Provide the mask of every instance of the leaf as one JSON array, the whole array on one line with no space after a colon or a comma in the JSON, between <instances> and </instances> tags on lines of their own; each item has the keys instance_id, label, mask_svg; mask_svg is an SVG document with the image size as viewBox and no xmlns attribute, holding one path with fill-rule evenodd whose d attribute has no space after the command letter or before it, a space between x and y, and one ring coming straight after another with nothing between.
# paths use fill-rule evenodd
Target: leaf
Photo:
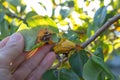
<instances>
[{"instance_id":1,"label":"leaf","mask_svg":"<svg viewBox=\"0 0 120 80\"><path fill-rule=\"evenodd\" d=\"M98 47L94 53L94 54L104 60L103 50L102 47Z\"/></svg>"},{"instance_id":2,"label":"leaf","mask_svg":"<svg viewBox=\"0 0 120 80\"><path fill-rule=\"evenodd\" d=\"M26 14L26 19L28 19L32 17L33 16L37 15L37 13L33 11L30 11L30 12Z\"/></svg>"},{"instance_id":3,"label":"leaf","mask_svg":"<svg viewBox=\"0 0 120 80\"><path fill-rule=\"evenodd\" d=\"M42 80L50 80L48 79L53 80L80 80L78 76L77 77L76 73L69 69L62 68L64 69L57 70L53 69L49 70L46 72L44 74L42 78Z\"/></svg>"},{"instance_id":4,"label":"leaf","mask_svg":"<svg viewBox=\"0 0 120 80\"><path fill-rule=\"evenodd\" d=\"M93 36L93 33L97 30L95 26L94 28L94 24L90 23L89 24L87 30L87 35L89 38L92 34Z\"/></svg>"},{"instance_id":5,"label":"leaf","mask_svg":"<svg viewBox=\"0 0 120 80\"><path fill-rule=\"evenodd\" d=\"M21 6L20 13L24 13L27 6L23 4L21 4Z\"/></svg>"},{"instance_id":6,"label":"leaf","mask_svg":"<svg viewBox=\"0 0 120 80\"><path fill-rule=\"evenodd\" d=\"M19 27L18 26L13 23L15 22L13 22L9 25L10 27L10 34L11 34L15 33L18 29Z\"/></svg>"},{"instance_id":7,"label":"leaf","mask_svg":"<svg viewBox=\"0 0 120 80\"><path fill-rule=\"evenodd\" d=\"M79 35L74 31L70 29L68 29L67 33L63 33L63 37L77 44L80 44Z\"/></svg>"},{"instance_id":8,"label":"leaf","mask_svg":"<svg viewBox=\"0 0 120 80\"><path fill-rule=\"evenodd\" d=\"M3 20L0 24L0 28L1 36L4 38L8 36L9 35L9 31L8 22L5 20Z\"/></svg>"},{"instance_id":9,"label":"leaf","mask_svg":"<svg viewBox=\"0 0 120 80\"><path fill-rule=\"evenodd\" d=\"M93 55L92 61L98 65L100 68L101 66L101 68L105 73L108 77L114 80L114 77L112 73L104 62L100 57L94 56Z\"/></svg>"},{"instance_id":10,"label":"leaf","mask_svg":"<svg viewBox=\"0 0 120 80\"><path fill-rule=\"evenodd\" d=\"M76 45L76 44L68 40L63 38L64 39L59 40L61 41L57 43L54 47L55 48L53 48L55 53L66 53L70 51L71 49L75 49Z\"/></svg>"},{"instance_id":11,"label":"leaf","mask_svg":"<svg viewBox=\"0 0 120 80\"><path fill-rule=\"evenodd\" d=\"M57 76L55 75L58 73L54 73L57 71L55 69L51 69L44 73L43 77L42 75L42 80L49 80L49 79L53 80L57 80Z\"/></svg>"},{"instance_id":12,"label":"leaf","mask_svg":"<svg viewBox=\"0 0 120 80\"><path fill-rule=\"evenodd\" d=\"M80 80L76 73L69 69L66 69L64 68L60 70L60 79L58 80Z\"/></svg>"},{"instance_id":13,"label":"leaf","mask_svg":"<svg viewBox=\"0 0 120 80\"><path fill-rule=\"evenodd\" d=\"M84 50L80 50L80 51L70 56L69 61L70 64L72 69L74 70L72 71L75 71L79 76L80 77L82 78L83 72L83 67L86 62L87 62L88 58L87 53L89 53Z\"/></svg>"},{"instance_id":14,"label":"leaf","mask_svg":"<svg viewBox=\"0 0 120 80\"><path fill-rule=\"evenodd\" d=\"M120 9L120 1L118 0L114 0L116 1L112 4L114 6L112 7L116 9L116 10Z\"/></svg>"},{"instance_id":15,"label":"leaf","mask_svg":"<svg viewBox=\"0 0 120 80\"><path fill-rule=\"evenodd\" d=\"M91 57L84 66L83 71L83 78L86 80L98 80L98 78L101 72L101 70L98 66L94 65L96 64L92 62Z\"/></svg>"},{"instance_id":16,"label":"leaf","mask_svg":"<svg viewBox=\"0 0 120 80\"><path fill-rule=\"evenodd\" d=\"M105 80L105 76L106 77L111 80L115 80L113 74L112 73L108 68L104 62L103 59L102 59L99 57L94 55L94 56L91 57L87 62L88 63L85 63L83 70L83 78L86 80L100 80L100 78L104 78ZM100 75L103 74L105 75Z\"/></svg>"},{"instance_id":17,"label":"leaf","mask_svg":"<svg viewBox=\"0 0 120 80\"><path fill-rule=\"evenodd\" d=\"M52 31L52 32L56 34L58 31L58 29L56 25L51 19L47 17L46 19L46 17L34 16L31 18L30 18L27 20L29 27L27 25L23 24L22 24L18 30L24 37L25 39L25 51L28 51L35 48L40 47L41 43L39 44L40 43L36 43L36 40L38 36L38 34L40 30L46 28L44 29L48 28L47 29ZM45 26L44 24L45 22ZM30 19L32 20L29 20ZM51 21L48 21L49 20ZM42 22L39 22L40 21ZM53 23L55 24L52 24Z\"/></svg>"},{"instance_id":18,"label":"leaf","mask_svg":"<svg viewBox=\"0 0 120 80\"><path fill-rule=\"evenodd\" d=\"M102 6L104 7L100 7L96 12L94 16L94 21L95 27L99 27L98 28L102 26L106 18L107 14L107 6Z\"/></svg>"},{"instance_id":19,"label":"leaf","mask_svg":"<svg viewBox=\"0 0 120 80\"><path fill-rule=\"evenodd\" d=\"M46 28L53 31L53 32L58 33L58 31L59 33L58 28L56 24L53 20L46 16L45 17L37 15L35 16L33 16L29 18L26 19L28 20L26 20L29 27L34 27L38 26L44 28Z\"/></svg>"},{"instance_id":20,"label":"leaf","mask_svg":"<svg viewBox=\"0 0 120 80\"><path fill-rule=\"evenodd\" d=\"M15 6L16 6L20 5L21 1L20 3L21 0L6 0L7 2Z\"/></svg>"},{"instance_id":21,"label":"leaf","mask_svg":"<svg viewBox=\"0 0 120 80\"><path fill-rule=\"evenodd\" d=\"M53 34L52 37L52 41L56 43L59 41L59 36L58 38L57 34Z\"/></svg>"},{"instance_id":22,"label":"leaf","mask_svg":"<svg viewBox=\"0 0 120 80\"><path fill-rule=\"evenodd\" d=\"M71 10L67 9L61 9L60 12L61 16L62 14L62 19L65 19L71 12Z\"/></svg>"},{"instance_id":23,"label":"leaf","mask_svg":"<svg viewBox=\"0 0 120 80\"><path fill-rule=\"evenodd\" d=\"M4 18L5 13L4 12L0 12L0 23Z\"/></svg>"},{"instance_id":24,"label":"leaf","mask_svg":"<svg viewBox=\"0 0 120 80\"><path fill-rule=\"evenodd\" d=\"M69 8L74 7L74 1L67 1L68 5L68 7L71 7Z\"/></svg>"},{"instance_id":25,"label":"leaf","mask_svg":"<svg viewBox=\"0 0 120 80\"><path fill-rule=\"evenodd\" d=\"M25 43L25 51L29 51L34 47L36 40L37 36L37 32L39 31L28 28L25 24L22 24L18 30L23 36L25 40L24 39Z\"/></svg>"}]
</instances>

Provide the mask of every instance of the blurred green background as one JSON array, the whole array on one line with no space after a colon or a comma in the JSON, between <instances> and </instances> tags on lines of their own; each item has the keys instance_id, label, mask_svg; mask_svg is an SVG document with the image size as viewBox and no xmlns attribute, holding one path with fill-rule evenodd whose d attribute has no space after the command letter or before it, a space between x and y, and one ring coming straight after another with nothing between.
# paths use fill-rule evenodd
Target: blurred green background
<instances>
[{"instance_id":1,"label":"blurred green background","mask_svg":"<svg viewBox=\"0 0 120 80\"><path fill-rule=\"evenodd\" d=\"M67 28L70 28L74 30L79 34L80 40L82 43L86 41L88 39L107 21L112 17L116 15L116 14L120 14L120 1L118 0L33 0L35 1L29 0L0 0L0 40L1 40L7 36L8 36L16 32L20 25L23 23L27 24L26 19L31 17L35 15L47 16L51 18L56 23L59 28L60 31L65 31L69 29ZM118 22L114 22L114 24L110 26L111 27L104 32L93 42L88 46L87 45L86 50L91 51L89 52L94 52L98 47L102 47L105 59L104 59L115 75L118 76L120 75L120 20L116 21Z\"/></svg>"}]
</instances>

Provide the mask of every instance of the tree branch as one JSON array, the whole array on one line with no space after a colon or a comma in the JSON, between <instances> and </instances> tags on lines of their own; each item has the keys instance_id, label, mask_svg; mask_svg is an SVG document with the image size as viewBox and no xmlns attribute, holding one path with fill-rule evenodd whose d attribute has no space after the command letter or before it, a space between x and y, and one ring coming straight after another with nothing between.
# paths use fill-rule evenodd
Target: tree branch
<instances>
[{"instance_id":1,"label":"tree branch","mask_svg":"<svg viewBox=\"0 0 120 80\"><path fill-rule=\"evenodd\" d=\"M118 14L116 15L107 21L100 29L96 31L96 33L85 42L80 46L84 48L88 46L86 45L88 45L93 41L102 33L104 32L102 31L104 31L110 27L110 25L111 25L119 19L120 19L120 14Z\"/></svg>"},{"instance_id":2,"label":"tree branch","mask_svg":"<svg viewBox=\"0 0 120 80\"><path fill-rule=\"evenodd\" d=\"M7 15L13 18L17 18L17 19L25 21L24 20L24 19L12 13L6 13Z\"/></svg>"}]
</instances>

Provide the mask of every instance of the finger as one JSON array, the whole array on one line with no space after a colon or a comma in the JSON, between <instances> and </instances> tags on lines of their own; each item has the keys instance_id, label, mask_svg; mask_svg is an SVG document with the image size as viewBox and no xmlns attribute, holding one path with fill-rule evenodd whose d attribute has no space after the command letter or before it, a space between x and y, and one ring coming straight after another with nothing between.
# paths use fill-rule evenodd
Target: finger
<instances>
[{"instance_id":1,"label":"finger","mask_svg":"<svg viewBox=\"0 0 120 80\"><path fill-rule=\"evenodd\" d=\"M1 41L0 44L0 48L3 48L9 39L9 37L7 37Z\"/></svg>"},{"instance_id":2,"label":"finger","mask_svg":"<svg viewBox=\"0 0 120 80\"><path fill-rule=\"evenodd\" d=\"M47 45L42 47L41 47L40 51L36 54L34 55L20 66L14 73L15 74L13 74L16 79L19 80L24 80L35 68L39 65L43 58L47 55L50 50L52 46L53 45Z\"/></svg>"},{"instance_id":3,"label":"finger","mask_svg":"<svg viewBox=\"0 0 120 80\"><path fill-rule=\"evenodd\" d=\"M41 63L31 74L28 78L28 80L41 80L42 75L49 69L56 58L56 56L54 52L50 52L44 59Z\"/></svg>"},{"instance_id":4,"label":"finger","mask_svg":"<svg viewBox=\"0 0 120 80\"><path fill-rule=\"evenodd\" d=\"M1 52L0 56L2 56L1 59L0 63L1 62L4 62L2 63L7 65L21 53L23 52L24 44L23 36L19 33L15 33L11 36L10 36L9 40L7 42L4 47L0 50ZM2 57L3 57L3 58L2 59Z\"/></svg>"},{"instance_id":5,"label":"finger","mask_svg":"<svg viewBox=\"0 0 120 80\"><path fill-rule=\"evenodd\" d=\"M12 61L12 65L11 65L10 69L12 73L24 62L26 58L25 59L25 54L27 53L22 53L22 54L18 56L15 60Z\"/></svg>"}]
</instances>

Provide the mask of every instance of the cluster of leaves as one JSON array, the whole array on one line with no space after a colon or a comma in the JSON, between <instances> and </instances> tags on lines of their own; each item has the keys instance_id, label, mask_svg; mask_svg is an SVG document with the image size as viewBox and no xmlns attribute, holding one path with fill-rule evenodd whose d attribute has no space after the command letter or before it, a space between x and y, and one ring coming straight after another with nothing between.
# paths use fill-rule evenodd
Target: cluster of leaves
<instances>
[{"instance_id":1,"label":"cluster of leaves","mask_svg":"<svg viewBox=\"0 0 120 80\"><path fill-rule=\"evenodd\" d=\"M88 50L94 53L91 54L85 50L81 50L80 46L80 44L84 42L98 30L107 20L115 15L115 14L120 13L120 1L118 0L111 0L111 2L107 5L105 5L104 0L100 0L100 8L96 10L94 7L93 11L95 14L93 18L87 14L89 13L82 8L84 7L79 7L78 0L66 0L64 1L60 0L58 4L55 0L51 0L52 6L52 14L50 17L46 16L42 16L36 12L34 8L32 8L32 10L28 12L26 12L26 4L22 1L24 0L0 0L0 40L13 33L18 31L24 36L25 40L25 51L30 51L35 49L45 44L46 44L45 39L41 39L38 35L40 31L40 30L44 30L50 33L50 40L48 40L49 44L59 44L54 48L53 48L60 56L64 53L69 53L68 57L68 61L64 62L58 67L56 69L52 69L46 72L44 76L43 75L43 80L47 80L51 79L52 80L115 80L114 76L113 75L106 65L104 61L108 59L109 58L111 53L115 52L120 53L119 48L119 41L120 39L115 32L118 31L119 33L120 29L119 27L120 25L120 21L115 22L110 29L109 29L101 35L99 39L98 39L86 48ZM57 25L62 26L70 26L68 29L67 31L62 30L64 31L59 32L60 30ZM95 0L84 0L86 7L90 7L88 6ZM73 12L74 13L79 16L77 16L77 20L80 20L78 24L75 18L74 19ZM40 5L46 10L47 10L47 8L41 1ZM56 10L60 7L59 15L56 16ZM39 37L42 41L40 42L36 42L38 38ZM114 8L111 10L107 9L110 7ZM101 45L103 49L98 48L99 46L100 45ZM68 46L65 49L64 51L64 46ZM45 37L43 34L41 38ZM79 45L79 47L76 47L76 45ZM72 29L70 27L73 26ZM58 47L60 46L61 48ZM104 54L104 59L103 57Z\"/></svg>"},{"instance_id":2,"label":"cluster of leaves","mask_svg":"<svg viewBox=\"0 0 120 80\"><path fill-rule=\"evenodd\" d=\"M24 24L22 24L18 30L24 36L26 45L25 49L26 51L31 50L44 45L45 44L46 44L46 41L44 40L42 40L39 43L36 43L36 39L39 38L40 38L39 36L37 36L40 30L42 32L41 30L45 30L49 32L48 30L52 31L54 33L51 35L49 35L52 40L52 43L49 44L54 44L55 44L54 48L53 48L57 55L58 54L64 54L62 53L68 54L69 57L68 58L69 61L65 62L62 62L59 66L54 69L51 69L46 72L43 76L43 80L48 80L48 78L51 78L53 80L78 80L82 79L89 80L103 80L108 79L115 80L115 79L112 73L108 68L104 62L103 52L102 51L100 47L94 54L90 55L88 54L90 53L86 51L81 49L75 49L77 48L75 44L80 45L80 40L78 44L78 38L79 40L78 34L74 32L75 31L69 29L67 33L63 32L61 34L58 30L58 29L54 23L51 19L47 17L33 16L33 17L29 19L30 25L29 23L27 24L31 26L32 27L28 27ZM41 38L41 39L44 39L43 38L45 34L41 36ZM69 66L69 67L64 65L68 64ZM41 21L42 21L42 23L38 23ZM41 45L36 45L39 44L41 44ZM40 36L42 34L41 32ZM49 42L50 38L49 40L47 42ZM37 24L32 24L35 23ZM42 44L41 43L45 42ZM71 55L69 54L72 53ZM34 39L33 37L34 35ZM62 43L61 41L62 39ZM30 21L31 20L33 21ZM63 40L64 39L66 40ZM50 43L47 43L48 44ZM37 47L34 47L35 46ZM92 73L93 72L95 73Z\"/></svg>"},{"instance_id":3,"label":"cluster of leaves","mask_svg":"<svg viewBox=\"0 0 120 80\"><path fill-rule=\"evenodd\" d=\"M53 80L115 80L115 77L114 76L108 68L104 62L103 58L99 56L104 55L102 54L99 52L97 52L101 49L98 49L94 54L94 55L89 57L87 54L88 54L88 52L84 50L81 50L75 53L69 57L69 62L68 60L69 66L69 68L66 68L64 65L66 64L64 63L65 64L60 66L62 67L55 69L51 69L46 72L43 76L42 80L48 80L49 78Z\"/></svg>"}]
</instances>

